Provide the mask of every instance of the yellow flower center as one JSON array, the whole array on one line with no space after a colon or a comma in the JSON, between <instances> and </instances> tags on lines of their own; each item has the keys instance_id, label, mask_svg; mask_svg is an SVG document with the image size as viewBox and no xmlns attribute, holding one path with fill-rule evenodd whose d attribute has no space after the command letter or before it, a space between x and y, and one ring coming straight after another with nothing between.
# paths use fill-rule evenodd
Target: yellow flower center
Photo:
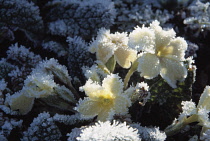
<instances>
[{"instance_id":1,"label":"yellow flower center","mask_svg":"<svg viewBox=\"0 0 210 141\"><path fill-rule=\"evenodd\" d=\"M158 57L161 57L172 54L173 52L173 47L171 46L163 46L165 47L161 47L157 49L156 54Z\"/></svg>"},{"instance_id":2,"label":"yellow flower center","mask_svg":"<svg viewBox=\"0 0 210 141\"><path fill-rule=\"evenodd\" d=\"M114 100L114 96L110 93L106 91L103 91L103 93L101 93L99 97L98 98L98 99L102 105L107 105L105 106L110 105L111 106L113 104Z\"/></svg>"}]
</instances>

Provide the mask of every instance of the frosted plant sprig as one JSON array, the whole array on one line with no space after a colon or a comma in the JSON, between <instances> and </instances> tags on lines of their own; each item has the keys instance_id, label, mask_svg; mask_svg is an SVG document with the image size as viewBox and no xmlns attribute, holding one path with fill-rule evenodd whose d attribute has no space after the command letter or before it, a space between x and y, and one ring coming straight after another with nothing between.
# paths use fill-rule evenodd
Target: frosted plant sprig
<instances>
[{"instance_id":1,"label":"frosted plant sprig","mask_svg":"<svg viewBox=\"0 0 210 141\"><path fill-rule=\"evenodd\" d=\"M188 28L189 26L189 28L194 30L195 29L198 31L193 35L197 36L202 32L204 31L209 31L210 29L210 20L209 16L210 12L210 5L209 7L210 3L209 2L203 3L199 0L196 0L198 1L191 6L190 5L188 9L190 14L190 15L184 19L183 23L187 25ZM203 32L205 33L207 32Z\"/></svg>"},{"instance_id":2,"label":"frosted plant sprig","mask_svg":"<svg viewBox=\"0 0 210 141\"><path fill-rule=\"evenodd\" d=\"M127 33L119 33L117 32L113 34L108 30L104 28L103 28L99 30L96 38L90 45L90 52L92 53L96 53L96 58L100 61L104 63L109 69L112 73L115 67L115 63L117 62L120 66L124 68L128 68L130 67L132 62L136 59L136 54L138 53L134 50L128 47L128 40Z\"/></svg>"},{"instance_id":3,"label":"frosted plant sprig","mask_svg":"<svg viewBox=\"0 0 210 141\"><path fill-rule=\"evenodd\" d=\"M112 124L110 121L102 122L98 121L100 122L95 123L95 125L84 127L83 127L80 129L74 130L74 133L71 133L67 135L71 137L68 138L68 141L72 140L72 135L78 135L77 133L79 133L79 135L80 136L76 137L76 140L81 141L91 140L92 141L99 141L97 140L104 141L109 141L118 140L131 141L129 140L141 141L141 138L139 137L138 132L136 129L136 128L131 127L124 122L125 123L120 123L114 120Z\"/></svg>"},{"instance_id":4,"label":"frosted plant sprig","mask_svg":"<svg viewBox=\"0 0 210 141\"><path fill-rule=\"evenodd\" d=\"M49 59L51 60L47 60L40 62L24 82L24 87L18 92L9 97L7 102L9 106L10 106L12 110L19 110L21 114L26 114L32 109L34 102L36 98L42 99L43 101L47 102L48 105L68 110L72 110L71 106L70 105L71 103L75 103L77 102L75 98L76 97L75 93L77 93L71 83L71 78L68 74L67 68L61 65L54 59ZM56 100L57 104L54 104ZM59 82L60 82L60 84L56 84ZM55 81L56 78L56 82Z\"/></svg>"},{"instance_id":5,"label":"frosted plant sprig","mask_svg":"<svg viewBox=\"0 0 210 141\"><path fill-rule=\"evenodd\" d=\"M60 140L61 136L62 136L60 131L58 127L54 122L53 118L52 117L51 118L49 113L43 112L38 115L38 117L34 118L33 122L31 123L29 128L25 131L23 132L23 136L22 140L26 141L30 141L49 140Z\"/></svg>"},{"instance_id":6,"label":"frosted plant sprig","mask_svg":"<svg viewBox=\"0 0 210 141\"><path fill-rule=\"evenodd\" d=\"M113 119L113 115L115 114L119 114L121 115L126 114L128 113L128 109L131 105L131 101L128 96L128 95L123 92L123 85L122 81L119 76L115 74L110 74L112 75L109 75L103 80L101 85L100 86L97 82L93 82L90 78L84 86L80 87L80 90L85 92L86 96L88 96L83 99L84 100L80 99L78 104L75 108L82 116L82 118L92 118L96 116L97 116L97 120L104 121Z\"/></svg>"},{"instance_id":7,"label":"frosted plant sprig","mask_svg":"<svg viewBox=\"0 0 210 141\"><path fill-rule=\"evenodd\" d=\"M197 106L196 106L194 102L190 101L183 101L182 104L183 105L182 108L183 112L179 115L178 119L175 119L173 123L165 129L165 131L168 136L176 134L178 132L187 125L194 122L198 122L198 125L202 126L202 129L201 134L205 132L209 129L210 129L210 118L209 120L210 104L209 102L210 98L210 86L206 86L201 96Z\"/></svg>"},{"instance_id":8,"label":"frosted plant sprig","mask_svg":"<svg viewBox=\"0 0 210 141\"><path fill-rule=\"evenodd\" d=\"M115 13L114 4L111 0L104 1L102 0L98 0L78 1L74 0L72 1L54 0L52 1L47 3L44 8L45 8L47 12L44 16L46 19L49 33L53 35L68 36L74 37L75 36L80 36L84 38L91 39L89 35L94 35L96 34L98 29L103 27L108 28L113 24L114 24L114 19L116 15Z\"/></svg>"},{"instance_id":9,"label":"frosted plant sprig","mask_svg":"<svg viewBox=\"0 0 210 141\"><path fill-rule=\"evenodd\" d=\"M185 79L187 75L187 70L184 65L183 62L185 60L184 55L185 55L185 51L187 48L187 44L185 40L183 38L179 37L175 37L175 33L173 29L169 30L164 30L159 26L159 22L157 21L153 21L148 28L143 26L142 28L138 27L135 28L129 35L129 42L128 44L130 47L142 52L139 56L138 60L136 61L138 64L137 69L140 73L141 76L147 79L151 79L155 77L159 74L160 74L162 78L166 80L169 85L173 88L177 88L176 83L178 80L181 81Z\"/></svg>"},{"instance_id":10,"label":"frosted plant sprig","mask_svg":"<svg viewBox=\"0 0 210 141\"><path fill-rule=\"evenodd\" d=\"M0 11L0 15L5 15L0 17L0 24L6 26L7 26L11 29L14 27L16 27L20 29L21 30L29 32L34 32L36 33L44 30L42 29L44 28L42 19L40 15L39 7L37 6L32 2L30 2L26 0L0 0L0 5L1 9Z\"/></svg>"},{"instance_id":11,"label":"frosted plant sprig","mask_svg":"<svg viewBox=\"0 0 210 141\"><path fill-rule=\"evenodd\" d=\"M158 128L160 127L152 127L154 128L150 127L151 128L141 126L140 124L134 123L130 125L132 127L138 129L138 132L139 136L143 139L141 140L150 141L164 141L166 138L167 137L165 133Z\"/></svg>"}]
</instances>

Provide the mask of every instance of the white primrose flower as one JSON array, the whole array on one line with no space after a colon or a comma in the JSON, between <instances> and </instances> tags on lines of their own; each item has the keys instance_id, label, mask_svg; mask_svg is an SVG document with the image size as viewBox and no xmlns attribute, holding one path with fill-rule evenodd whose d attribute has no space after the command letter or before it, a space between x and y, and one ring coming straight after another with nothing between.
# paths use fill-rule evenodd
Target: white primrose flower
<instances>
[{"instance_id":1,"label":"white primrose flower","mask_svg":"<svg viewBox=\"0 0 210 141\"><path fill-rule=\"evenodd\" d=\"M92 53L96 53L97 60L101 61L105 64L113 55L114 57L114 58L120 66L124 68L128 68L131 66L131 62L133 62L136 58L137 52L134 50L128 47L128 40L127 33L121 33L117 32L114 34L112 34L111 35L110 30L105 30L107 29L103 28L99 30L97 38L90 44L90 52Z\"/></svg>"},{"instance_id":2,"label":"white primrose flower","mask_svg":"<svg viewBox=\"0 0 210 141\"><path fill-rule=\"evenodd\" d=\"M147 79L151 79L155 77L159 74L163 77L172 88L176 88L176 84L177 80L181 81L185 79L187 75L187 70L184 65L182 61L184 61L185 50L187 49L187 44L185 40L183 38L179 37L175 37L175 33L173 29L169 30L164 30L159 26L159 22L157 21L153 21L148 28L143 26L142 28L138 27L130 33L129 38L129 42L128 44L130 47L142 52L139 58L138 62L139 62L137 71L141 72L141 76Z\"/></svg>"},{"instance_id":3,"label":"white primrose flower","mask_svg":"<svg viewBox=\"0 0 210 141\"><path fill-rule=\"evenodd\" d=\"M128 107L131 106L131 101L127 94L126 95L123 91L123 83L119 76L115 74L110 74L112 75L108 75L102 82L102 85L100 85L96 82L94 82L90 79L88 80L84 86L79 88L81 91L85 91L86 96L82 101L80 98L79 103L75 109L76 110L81 114L83 118L92 118L98 115L97 120L103 121L110 120L112 119L114 114L126 114L128 111Z\"/></svg>"}]
</instances>

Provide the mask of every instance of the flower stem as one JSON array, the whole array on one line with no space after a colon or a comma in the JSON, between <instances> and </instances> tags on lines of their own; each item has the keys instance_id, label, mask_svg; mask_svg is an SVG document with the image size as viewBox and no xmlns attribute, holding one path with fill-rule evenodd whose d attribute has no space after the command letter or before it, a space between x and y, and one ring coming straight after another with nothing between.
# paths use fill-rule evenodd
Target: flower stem
<instances>
[{"instance_id":1,"label":"flower stem","mask_svg":"<svg viewBox=\"0 0 210 141\"><path fill-rule=\"evenodd\" d=\"M171 136L177 133L187 125L193 122L196 122L198 118L197 115L193 115L188 118L184 117L183 119L172 125L166 128L164 131L165 132L167 136Z\"/></svg>"},{"instance_id":2,"label":"flower stem","mask_svg":"<svg viewBox=\"0 0 210 141\"><path fill-rule=\"evenodd\" d=\"M138 58L137 58L132 65L125 77L124 82L124 89L126 89L128 85L128 83L130 79L130 78L135 71L137 70L138 64Z\"/></svg>"}]
</instances>

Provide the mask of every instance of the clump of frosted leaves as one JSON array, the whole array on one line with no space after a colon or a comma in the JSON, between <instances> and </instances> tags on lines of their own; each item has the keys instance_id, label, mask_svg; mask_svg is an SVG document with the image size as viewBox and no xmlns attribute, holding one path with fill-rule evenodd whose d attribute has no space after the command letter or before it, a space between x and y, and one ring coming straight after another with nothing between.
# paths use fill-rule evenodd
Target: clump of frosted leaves
<instances>
[{"instance_id":1,"label":"clump of frosted leaves","mask_svg":"<svg viewBox=\"0 0 210 141\"><path fill-rule=\"evenodd\" d=\"M131 124L131 127L136 128L138 129L138 133L142 139L142 140L147 141L164 141L166 138L166 134L162 131L160 131L158 127L151 128L145 127L140 126L140 124Z\"/></svg>"},{"instance_id":2,"label":"clump of frosted leaves","mask_svg":"<svg viewBox=\"0 0 210 141\"><path fill-rule=\"evenodd\" d=\"M26 78L31 72L34 67L38 64L38 62L42 60L40 56L41 55L37 55L32 52L27 48L24 46L20 45L19 47L17 43L12 45L11 45L7 51L7 56L6 58L1 60L0 63L0 77L10 80L10 86L13 88L11 88L14 92L19 90L23 87L23 83Z\"/></svg>"},{"instance_id":3,"label":"clump of frosted leaves","mask_svg":"<svg viewBox=\"0 0 210 141\"><path fill-rule=\"evenodd\" d=\"M68 66L70 73L71 76L80 76L82 72L82 67L85 66L91 66L93 64L93 60L89 51L88 50L88 46L86 42L80 37L77 37L77 36L73 38L69 37L67 38L68 46L69 46L68 51Z\"/></svg>"},{"instance_id":4,"label":"clump of frosted leaves","mask_svg":"<svg viewBox=\"0 0 210 141\"><path fill-rule=\"evenodd\" d=\"M45 6L47 12L45 16L45 17L48 22L47 21L48 30L52 35L67 36L71 36L71 37L80 35L81 37L88 38L97 33L97 30L102 27L104 27L109 28L114 22L115 15L115 11L113 2L110 0L105 1L101 0L95 0L79 1L81 0L76 1L76 0L71 1L55 0L51 1L53 2L48 2Z\"/></svg>"},{"instance_id":5,"label":"clump of frosted leaves","mask_svg":"<svg viewBox=\"0 0 210 141\"><path fill-rule=\"evenodd\" d=\"M138 25L140 26L144 24L145 25L149 25L152 21L157 20L159 21L161 25L165 24L168 21L173 18L173 14L166 10L162 10L158 9L157 10L153 10L151 5L149 4L132 4L128 6L126 3L121 1L122 2L119 2L115 5L117 10L117 20L116 24L118 25L118 30L131 32L136 25Z\"/></svg>"},{"instance_id":6,"label":"clump of frosted leaves","mask_svg":"<svg viewBox=\"0 0 210 141\"><path fill-rule=\"evenodd\" d=\"M62 44L61 43L56 41L51 40L49 41L45 41L42 43L42 47L47 50L51 52L57 53L55 54L59 57L64 57L68 55L68 51L67 47L66 47Z\"/></svg>"},{"instance_id":7,"label":"clump of frosted leaves","mask_svg":"<svg viewBox=\"0 0 210 141\"><path fill-rule=\"evenodd\" d=\"M52 117L50 117L50 114L45 112L39 114L38 117L34 118L33 122L31 123L29 128L25 131L23 132L23 136L22 140L27 141L31 141L50 140L60 140L61 135L62 136L60 131L56 124L54 122Z\"/></svg>"},{"instance_id":8,"label":"clump of frosted leaves","mask_svg":"<svg viewBox=\"0 0 210 141\"><path fill-rule=\"evenodd\" d=\"M198 0L197 2L190 6L189 7L188 9L190 14L185 18L183 22L185 23L183 24L186 24L188 28L195 30L199 30L194 34L197 36L199 35L200 31L202 32L208 30L209 32L210 28L210 16L209 18L210 10L210 5L209 7L210 3L209 2L203 3Z\"/></svg>"},{"instance_id":9,"label":"clump of frosted leaves","mask_svg":"<svg viewBox=\"0 0 210 141\"><path fill-rule=\"evenodd\" d=\"M69 134L67 135L69 136L68 141L71 141L75 139L79 141L84 141L88 140L95 141L102 140L100 141L117 140L123 140L127 141L132 140L138 141L142 140L140 139L136 129L131 127L124 122L125 123L121 123L116 121L113 121L112 125L110 121L102 122L98 121L100 122L98 122L91 126L81 127L80 130L78 128L71 130L73 131ZM77 135L79 135L78 137L74 137Z\"/></svg>"},{"instance_id":10,"label":"clump of frosted leaves","mask_svg":"<svg viewBox=\"0 0 210 141\"><path fill-rule=\"evenodd\" d=\"M16 27L19 29L24 31L37 32L44 31L42 30L44 26L43 25L42 17L40 15L39 7L37 6L32 2L30 2L26 0L0 0L0 7L1 7L0 11L0 15L5 15L0 17L0 24L4 26L8 27L11 29L15 27Z\"/></svg>"}]
</instances>

